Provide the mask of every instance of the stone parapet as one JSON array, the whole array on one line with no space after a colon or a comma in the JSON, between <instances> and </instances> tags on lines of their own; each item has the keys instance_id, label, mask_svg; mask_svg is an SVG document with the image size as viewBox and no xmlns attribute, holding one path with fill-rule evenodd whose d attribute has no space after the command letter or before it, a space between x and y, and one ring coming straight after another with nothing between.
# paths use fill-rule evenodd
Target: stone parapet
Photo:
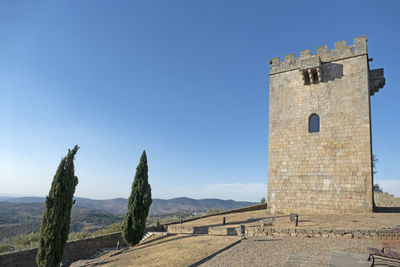
<instances>
[{"instance_id":1,"label":"stone parapet","mask_svg":"<svg viewBox=\"0 0 400 267\"><path fill-rule=\"evenodd\" d=\"M396 198L393 194L391 194L384 192L374 192L374 197L375 205L381 207L396 207L400 208L400 198Z\"/></svg>"},{"instance_id":2,"label":"stone parapet","mask_svg":"<svg viewBox=\"0 0 400 267\"><path fill-rule=\"evenodd\" d=\"M367 230L363 229L357 230L327 229L315 229L311 228L307 229L301 228L282 228L260 227L246 227L246 236L251 237L256 236L279 237L298 237L321 238L343 238L366 239L400 239L400 228L382 229L377 229Z\"/></svg>"},{"instance_id":3,"label":"stone parapet","mask_svg":"<svg viewBox=\"0 0 400 267\"><path fill-rule=\"evenodd\" d=\"M287 71L304 68L304 66L311 63L315 65L316 62L320 61L324 63L348 58L367 54L367 44L366 46L367 38L364 36L354 38L354 44L347 46L346 41L335 42L335 48L331 50L328 50L328 46L324 45L317 48L317 54L311 56L310 49L301 51L299 58L295 58L295 54L289 54L285 56L284 61L281 62L279 57L272 58L269 62L270 68L270 75Z\"/></svg>"},{"instance_id":4,"label":"stone parapet","mask_svg":"<svg viewBox=\"0 0 400 267\"><path fill-rule=\"evenodd\" d=\"M236 236L239 235L238 228L233 227L213 226L201 226L179 225L169 225L168 228L167 233L170 234L198 234L219 235L232 235Z\"/></svg>"},{"instance_id":5,"label":"stone parapet","mask_svg":"<svg viewBox=\"0 0 400 267\"><path fill-rule=\"evenodd\" d=\"M271 237L293 237L336 238L372 239L400 239L400 228L364 229L331 229L309 228L275 228L263 226L249 226L245 228L245 236L250 237L262 236ZM220 235L240 235L237 228L204 226L200 227L179 225L168 226L168 233L173 234L197 234Z\"/></svg>"},{"instance_id":6,"label":"stone parapet","mask_svg":"<svg viewBox=\"0 0 400 267\"><path fill-rule=\"evenodd\" d=\"M89 238L73 241L67 242L66 246L64 250L62 261L63 265L68 265L75 261L88 257L94 254L98 251L102 249L109 248L114 248L117 246L117 242L124 242L121 235L121 232L105 235ZM0 266L3 266L14 267L12 266L37 267L35 258L37 252L37 248L33 249L9 253L0 255Z\"/></svg>"}]
</instances>

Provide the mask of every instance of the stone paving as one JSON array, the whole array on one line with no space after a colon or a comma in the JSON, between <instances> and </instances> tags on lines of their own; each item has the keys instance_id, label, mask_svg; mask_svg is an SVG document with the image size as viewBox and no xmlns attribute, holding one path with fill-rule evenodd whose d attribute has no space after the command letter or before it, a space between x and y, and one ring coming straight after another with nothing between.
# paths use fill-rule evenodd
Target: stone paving
<instances>
[{"instance_id":1,"label":"stone paving","mask_svg":"<svg viewBox=\"0 0 400 267\"><path fill-rule=\"evenodd\" d=\"M331 255L330 264L329 262L329 267L367 267L371 266L371 262L367 261L366 254L358 253L354 253L338 251L333 251Z\"/></svg>"},{"instance_id":2,"label":"stone paving","mask_svg":"<svg viewBox=\"0 0 400 267\"><path fill-rule=\"evenodd\" d=\"M371 263L367 263L368 254L367 247L373 247L380 248L382 242L378 240L352 239L334 239L294 237L283 237L281 238L249 238L228 250L221 253L202 265L200 266L283 266L287 267L294 266L370 266Z\"/></svg>"}]
</instances>

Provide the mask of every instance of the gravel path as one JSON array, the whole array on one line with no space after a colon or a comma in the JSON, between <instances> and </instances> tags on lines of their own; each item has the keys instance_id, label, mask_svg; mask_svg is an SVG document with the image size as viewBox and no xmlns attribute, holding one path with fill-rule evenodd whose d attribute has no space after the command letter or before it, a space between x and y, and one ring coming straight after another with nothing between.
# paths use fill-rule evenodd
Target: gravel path
<instances>
[{"instance_id":1,"label":"gravel path","mask_svg":"<svg viewBox=\"0 0 400 267\"><path fill-rule=\"evenodd\" d=\"M249 238L232 248L216 256L201 266L329 266L329 262L333 251L342 251L365 254L368 257L367 247L372 247L381 248L381 240L349 239L314 238L294 237L281 237L279 238Z\"/></svg>"}]
</instances>

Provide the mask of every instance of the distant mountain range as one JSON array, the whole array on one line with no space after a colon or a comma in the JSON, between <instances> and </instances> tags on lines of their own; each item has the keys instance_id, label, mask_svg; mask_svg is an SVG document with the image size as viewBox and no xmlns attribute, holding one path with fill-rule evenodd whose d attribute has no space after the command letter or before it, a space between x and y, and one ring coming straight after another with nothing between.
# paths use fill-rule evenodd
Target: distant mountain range
<instances>
[{"instance_id":1,"label":"distant mountain range","mask_svg":"<svg viewBox=\"0 0 400 267\"><path fill-rule=\"evenodd\" d=\"M150 210L150 216L155 216L175 213L180 212L204 212L211 208L225 209L226 210L244 207L259 204L255 202L239 202L231 200L211 199L193 199L185 197L180 197L167 200L154 198ZM74 206L79 206L110 213L114 215L126 214L128 199L119 198L103 200L97 200L75 197L76 201ZM16 198L6 198L2 201L12 203L44 203L45 199L44 197L18 197Z\"/></svg>"},{"instance_id":2,"label":"distant mountain range","mask_svg":"<svg viewBox=\"0 0 400 267\"><path fill-rule=\"evenodd\" d=\"M9 238L19 234L24 234L39 231L41 221L44 208L45 197L17 197L13 198L7 197L0 201L0 241L4 238ZM122 221L127 210L128 200L121 198L102 200L96 200L85 198L75 198L76 201L72 209L70 231L94 231L105 227L116 222ZM149 215L154 217L161 216L178 215L197 212L201 213L211 208L225 209L226 210L258 204L253 202L238 202L231 200L209 199L202 199L198 200L184 197L167 200L159 199L153 199Z\"/></svg>"}]
</instances>

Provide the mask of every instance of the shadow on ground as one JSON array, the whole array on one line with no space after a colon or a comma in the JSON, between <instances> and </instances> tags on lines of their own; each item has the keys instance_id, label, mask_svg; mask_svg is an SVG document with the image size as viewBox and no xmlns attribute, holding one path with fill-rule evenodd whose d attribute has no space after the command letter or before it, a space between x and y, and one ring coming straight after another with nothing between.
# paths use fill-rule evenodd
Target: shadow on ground
<instances>
[{"instance_id":1,"label":"shadow on ground","mask_svg":"<svg viewBox=\"0 0 400 267\"><path fill-rule=\"evenodd\" d=\"M299 220L299 224L301 222L312 222L312 220Z\"/></svg>"},{"instance_id":2,"label":"shadow on ground","mask_svg":"<svg viewBox=\"0 0 400 267\"><path fill-rule=\"evenodd\" d=\"M176 235L175 237L167 240L162 240L159 242L157 242L155 242L168 236L163 236L163 237L152 240L148 241L150 242L140 244L139 246L131 247L135 251L153 246L164 244L170 242L179 240L187 238L192 237L191 235ZM170 235L167 237L171 237L173 235ZM127 252L129 252L128 250Z\"/></svg>"},{"instance_id":3,"label":"shadow on ground","mask_svg":"<svg viewBox=\"0 0 400 267\"><path fill-rule=\"evenodd\" d=\"M377 213L400 213L400 207L380 207L376 206L375 208L374 206L374 212Z\"/></svg>"},{"instance_id":4,"label":"shadow on ground","mask_svg":"<svg viewBox=\"0 0 400 267\"><path fill-rule=\"evenodd\" d=\"M99 262L91 263L87 263L81 266L84 267L90 267L99 266L111 263L117 261L115 260L108 260Z\"/></svg>"},{"instance_id":5,"label":"shadow on ground","mask_svg":"<svg viewBox=\"0 0 400 267\"><path fill-rule=\"evenodd\" d=\"M251 241L255 242L270 242L279 241L282 239L258 239L254 240Z\"/></svg>"}]
</instances>

